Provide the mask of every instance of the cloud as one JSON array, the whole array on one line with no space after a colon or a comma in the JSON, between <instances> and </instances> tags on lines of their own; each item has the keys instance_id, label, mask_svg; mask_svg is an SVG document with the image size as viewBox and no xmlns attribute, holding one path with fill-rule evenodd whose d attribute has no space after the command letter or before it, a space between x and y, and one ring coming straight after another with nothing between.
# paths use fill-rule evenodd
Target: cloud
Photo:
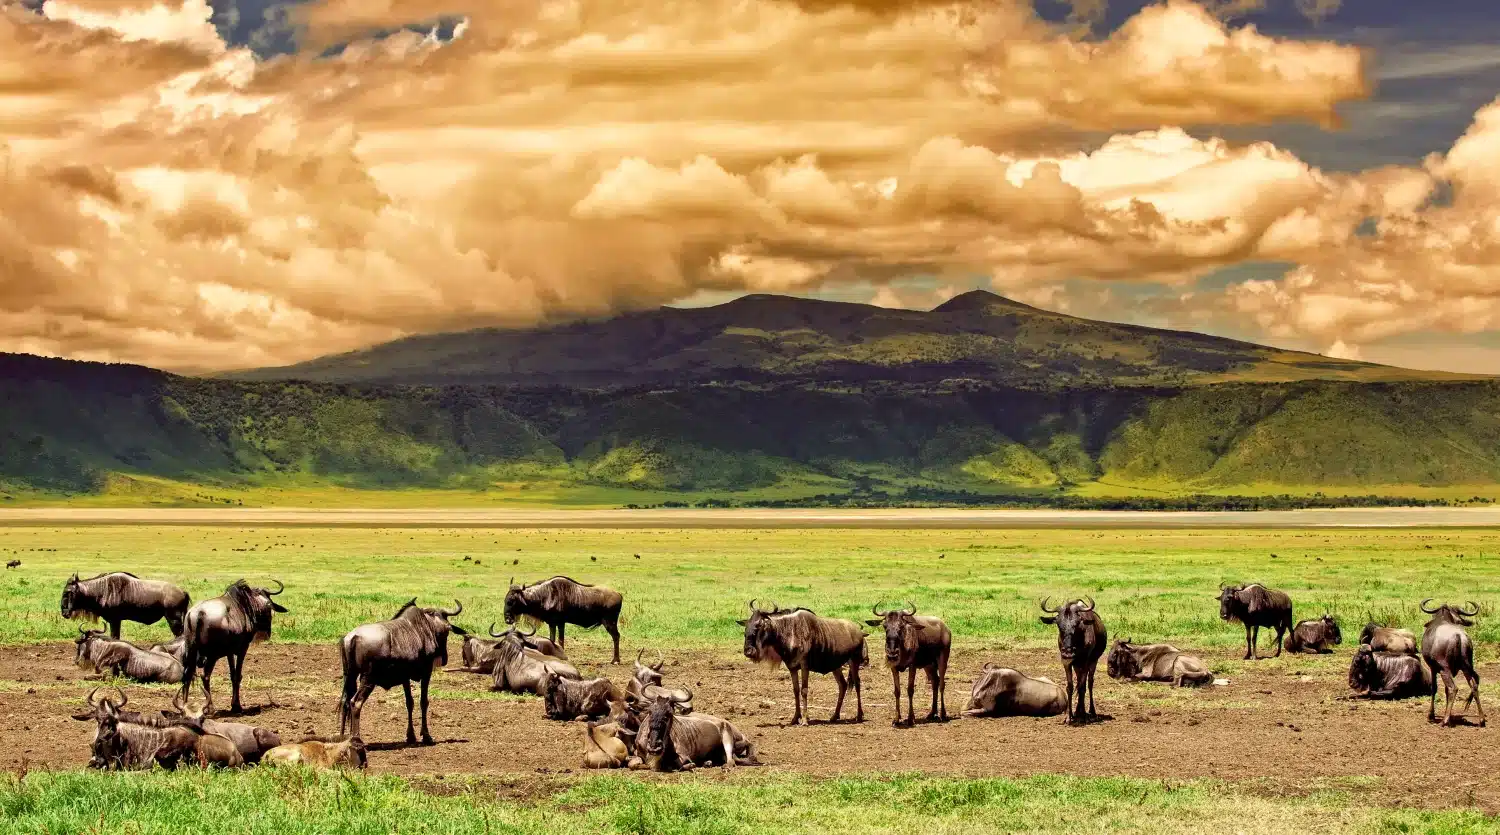
<instances>
[{"instance_id":1,"label":"cloud","mask_svg":"<svg viewBox=\"0 0 1500 835\"><path fill-rule=\"evenodd\" d=\"M316 0L298 12L318 43L452 14L468 21L451 43L417 31L356 42L333 58L304 53L263 60L216 40L204 0L50 1L39 15L10 4L0 16L0 139L9 147L0 219L0 348L142 362L185 370L287 363L413 333L485 325L518 325L655 306L714 290L803 291L841 282L886 283L917 272L947 284L985 273L1014 286L1049 288L1069 277L1184 282L1222 265L1275 256L1313 267L1317 253L1351 237L1373 206L1389 225L1417 212L1439 178L1472 196L1493 190L1480 138L1446 156L1445 168L1330 176L1267 144L1240 146L1189 134L1194 126L1291 120L1336 124L1339 104L1368 95L1364 52L1338 43L1281 39L1226 22L1184 0L1148 7L1103 40L1049 27L1020 3L798 4L776 0L706 0L688 5L622 0L547 0L533 5L467 0L444 4ZM1251 307L1273 327L1302 327L1273 299L1297 294L1277 284ZM1114 136L1083 151L1078 143L1098 130ZM1326 330L1343 319L1327 312L1307 320Z\"/></svg>"}]
</instances>

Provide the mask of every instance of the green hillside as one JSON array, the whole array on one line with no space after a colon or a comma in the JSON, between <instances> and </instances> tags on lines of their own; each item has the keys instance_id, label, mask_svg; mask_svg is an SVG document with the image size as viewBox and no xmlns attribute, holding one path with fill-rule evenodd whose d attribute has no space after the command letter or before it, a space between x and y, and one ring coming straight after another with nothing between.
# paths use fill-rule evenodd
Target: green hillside
<instances>
[{"instance_id":1,"label":"green hillside","mask_svg":"<svg viewBox=\"0 0 1500 835\"><path fill-rule=\"evenodd\" d=\"M1300 382L1172 386L1018 387L965 379L938 383L862 382L702 383L602 390L560 386L412 387L195 379L139 368L0 354L0 494L13 501L66 497L138 503L303 503L328 491L382 491L367 496L434 490L458 500L587 501L614 505L674 500L793 501L840 495L918 501L1014 495L1049 501L1065 496L1309 493L1463 497L1500 495L1500 381Z\"/></svg>"}]
</instances>

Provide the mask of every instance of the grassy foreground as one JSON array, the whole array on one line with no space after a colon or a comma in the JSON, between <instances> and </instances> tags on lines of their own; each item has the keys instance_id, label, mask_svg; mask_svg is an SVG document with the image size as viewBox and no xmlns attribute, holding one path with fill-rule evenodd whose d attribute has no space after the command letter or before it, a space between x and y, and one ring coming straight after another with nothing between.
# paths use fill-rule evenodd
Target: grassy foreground
<instances>
[{"instance_id":1,"label":"grassy foreground","mask_svg":"<svg viewBox=\"0 0 1500 835\"><path fill-rule=\"evenodd\" d=\"M40 773L0 779L0 818L7 833L113 832L147 834L193 832L331 835L375 833L692 833L838 832L845 833L1141 833L1213 832L1428 833L1492 833L1500 830L1495 818L1470 810L1429 811L1378 807L1347 791L1317 791L1301 797L1264 796L1216 782L1172 783L1121 778L934 779L908 776L819 780L758 776L726 781L692 776L668 784L615 775L574 780L520 801L498 799L495 785L447 780L417 788L395 777L354 777L300 770L209 774L191 770L178 773Z\"/></svg>"},{"instance_id":2,"label":"grassy foreground","mask_svg":"<svg viewBox=\"0 0 1500 835\"><path fill-rule=\"evenodd\" d=\"M621 626L626 646L735 647L742 638L738 624L751 597L808 606L825 615L864 618L878 601L892 607L907 599L947 620L959 642L981 639L1000 648L1051 647L1056 633L1036 620L1038 598L1092 595L1114 636L1181 642L1183 646L1232 648L1243 640L1240 628L1220 622L1215 598L1220 582L1258 580L1290 591L1298 618L1338 613L1350 639L1366 616L1418 629L1426 618L1416 608L1422 597L1478 601L1484 612L1471 632L1484 659L1500 639L1500 619L1489 615L1500 607L1500 531L1481 529L1178 531L1009 530L561 530L170 527L97 526L66 528L0 527L0 560L21 559L21 568L0 572L0 644L67 640L77 628L57 615L61 586L68 575L120 570L178 582L198 601L214 596L237 577L288 585L281 600L291 611L276 618L277 641L330 642L360 623L387 618L412 595L427 605L465 603L459 623L480 630L500 618L509 578L534 581L559 573L618 589L626 595ZM168 636L165 625L125 627L129 639L150 642ZM576 635L582 647L604 647L603 632Z\"/></svg>"}]
</instances>

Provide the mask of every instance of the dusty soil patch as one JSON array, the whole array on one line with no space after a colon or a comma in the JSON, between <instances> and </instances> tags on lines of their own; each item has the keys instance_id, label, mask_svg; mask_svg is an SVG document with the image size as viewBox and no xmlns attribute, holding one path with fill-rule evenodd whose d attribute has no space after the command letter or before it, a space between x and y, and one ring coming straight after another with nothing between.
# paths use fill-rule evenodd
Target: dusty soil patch
<instances>
[{"instance_id":1,"label":"dusty soil patch","mask_svg":"<svg viewBox=\"0 0 1500 835\"><path fill-rule=\"evenodd\" d=\"M1106 679L1102 663L1096 690L1100 711L1113 719L1082 727L1065 727L1059 719L964 720L894 729L889 675L880 665L864 671L865 723L790 728L791 692L785 673L752 666L726 651L668 652L667 681L694 688L698 710L729 718L754 739L769 770L824 775L905 771L972 776L1017 776L1041 773L1174 779L1256 779L1266 792L1298 794L1315 786L1377 789L1382 803L1446 806L1476 804L1490 811L1500 809L1500 754L1496 726L1443 729L1426 722L1427 702L1372 703L1347 700L1341 678L1348 650L1330 659L1294 659L1244 666L1228 686L1181 692L1156 684L1123 684ZM436 788L438 775L487 774L481 785L500 794L523 798L549 794L554 775L577 772L582 749L582 725L547 721L535 699L503 699L487 693L487 677L441 672L430 718L437 746L405 748L401 691L378 692L364 711L371 771L430 776L423 782ZM76 768L86 763L92 726L69 718L90 686L72 663L72 644L0 647L0 768ZM247 661L247 706L265 706L250 722L277 729L285 737L336 732L337 657L332 646L268 644L254 648ZM1058 676L1054 654L963 648L955 650L949 688L950 713L963 710L974 671L986 660L999 660L1034 674ZM831 677L812 683L813 717L826 720L837 691ZM133 708L166 707L170 689L128 686ZM630 666L597 666L581 657L583 670L624 682ZM227 677L221 665L215 684L221 706L228 706ZM918 679L918 717L927 708L925 685ZM1479 671L1487 682L1500 674L1500 665L1488 664Z\"/></svg>"}]
</instances>

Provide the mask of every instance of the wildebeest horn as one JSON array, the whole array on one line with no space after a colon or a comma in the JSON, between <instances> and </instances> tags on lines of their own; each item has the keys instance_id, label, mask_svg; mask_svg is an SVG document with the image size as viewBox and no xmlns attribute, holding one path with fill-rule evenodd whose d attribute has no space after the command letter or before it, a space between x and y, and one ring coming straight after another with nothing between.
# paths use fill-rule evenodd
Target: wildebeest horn
<instances>
[{"instance_id":1,"label":"wildebeest horn","mask_svg":"<svg viewBox=\"0 0 1500 835\"><path fill-rule=\"evenodd\" d=\"M531 637L535 635L537 631L537 626L534 625L530 633L521 633L518 627L513 627L518 635L525 637Z\"/></svg>"},{"instance_id":2,"label":"wildebeest horn","mask_svg":"<svg viewBox=\"0 0 1500 835\"><path fill-rule=\"evenodd\" d=\"M637 653L636 663L639 664L644 653L644 648L640 648Z\"/></svg>"},{"instance_id":3,"label":"wildebeest horn","mask_svg":"<svg viewBox=\"0 0 1500 835\"><path fill-rule=\"evenodd\" d=\"M1048 608L1047 604L1050 599L1050 596L1046 596L1040 602L1040 607L1042 611L1051 614L1056 613L1059 609L1052 608Z\"/></svg>"},{"instance_id":4,"label":"wildebeest horn","mask_svg":"<svg viewBox=\"0 0 1500 835\"><path fill-rule=\"evenodd\" d=\"M498 638L502 637L507 633L499 633L495 632L496 624L495 622L491 622L489 629L490 636L494 638Z\"/></svg>"},{"instance_id":5,"label":"wildebeest horn","mask_svg":"<svg viewBox=\"0 0 1500 835\"><path fill-rule=\"evenodd\" d=\"M658 657L658 661L653 667L653 669L660 670L664 666L665 660L663 653L659 650L657 651Z\"/></svg>"},{"instance_id":6,"label":"wildebeest horn","mask_svg":"<svg viewBox=\"0 0 1500 835\"><path fill-rule=\"evenodd\" d=\"M1479 604L1472 601L1465 601L1470 608L1469 610L1459 609L1459 613L1467 617L1473 617L1479 613Z\"/></svg>"},{"instance_id":7,"label":"wildebeest horn","mask_svg":"<svg viewBox=\"0 0 1500 835\"><path fill-rule=\"evenodd\" d=\"M1420 609L1425 613L1431 614L1436 612L1436 609L1430 609L1426 606L1433 598L1428 598L1423 600L1419 606Z\"/></svg>"},{"instance_id":8,"label":"wildebeest horn","mask_svg":"<svg viewBox=\"0 0 1500 835\"><path fill-rule=\"evenodd\" d=\"M117 686L113 688L120 694L121 699L120 703L116 707L116 709L122 709L128 702L128 695L120 688Z\"/></svg>"},{"instance_id":9,"label":"wildebeest horn","mask_svg":"<svg viewBox=\"0 0 1500 835\"><path fill-rule=\"evenodd\" d=\"M276 578L272 581L277 583L279 588L274 592L266 590L267 596L275 596L281 594L285 589L284 584Z\"/></svg>"},{"instance_id":10,"label":"wildebeest horn","mask_svg":"<svg viewBox=\"0 0 1500 835\"><path fill-rule=\"evenodd\" d=\"M910 610L904 613L911 615L915 615L917 611L917 608L915 604L908 600L907 601L907 608Z\"/></svg>"},{"instance_id":11,"label":"wildebeest horn","mask_svg":"<svg viewBox=\"0 0 1500 835\"><path fill-rule=\"evenodd\" d=\"M460 600L455 599L455 601L457 608L451 612L444 610L438 610L447 618L457 617L463 610L463 605Z\"/></svg>"},{"instance_id":12,"label":"wildebeest horn","mask_svg":"<svg viewBox=\"0 0 1500 835\"><path fill-rule=\"evenodd\" d=\"M88 631L84 627L84 626L80 624L78 630L80 634L87 635Z\"/></svg>"},{"instance_id":13,"label":"wildebeest horn","mask_svg":"<svg viewBox=\"0 0 1500 835\"><path fill-rule=\"evenodd\" d=\"M511 576L508 582L509 587L510 586L514 586L515 585L514 580L514 576Z\"/></svg>"},{"instance_id":14,"label":"wildebeest horn","mask_svg":"<svg viewBox=\"0 0 1500 835\"><path fill-rule=\"evenodd\" d=\"M691 690L685 687L683 688L679 688L682 692L687 694L685 698L681 698L679 694L675 693L671 696L672 701L679 703L687 703L693 701L693 694Z\"/></svg>"},{"instance_id":15,"label":"wildebeest horn","mask_svg":"<svg viewBox=\"0 0 1500 835\"><path fill-rule=\"evenodd\" d=\"M1091 597L1085 596L1088 602L1088 606L1086 611L1093 611L1095 608L1095 603Z\"/></svg>"},{"instance_id":16,"label":"wildebeest horn","mask_svg":"<svg viewBox=\"0 0 1500 835\"><path fill-rule=\"evenodd\" d=\"M758 599L751 599L749 602L749 607L753 613L764 613L764 610L760 609L756 604L757 604Z\"/></svg>"},{"instance_id":17,"label":"wildebeest horn","mask_svg":"<svg viewBox=\"0 0 1500 835\"><path fill-rule=\"evenodd\" d=\"M186 714L186 708L184 700L184 696L180 691L172 697L170 704L180 713Z\"/></svg>"},{"instance_id":18,"label":"wildebeest horn","mask_svg":"<svg viewBox=\"0 0 1500 835\"><path fill-rule=\"evenodd\" d=\"M886 613L878 610L878 604L874 604L876 605L872 605L872 614L878 617L884 617Z\"/></svg>"}]
</instances>

